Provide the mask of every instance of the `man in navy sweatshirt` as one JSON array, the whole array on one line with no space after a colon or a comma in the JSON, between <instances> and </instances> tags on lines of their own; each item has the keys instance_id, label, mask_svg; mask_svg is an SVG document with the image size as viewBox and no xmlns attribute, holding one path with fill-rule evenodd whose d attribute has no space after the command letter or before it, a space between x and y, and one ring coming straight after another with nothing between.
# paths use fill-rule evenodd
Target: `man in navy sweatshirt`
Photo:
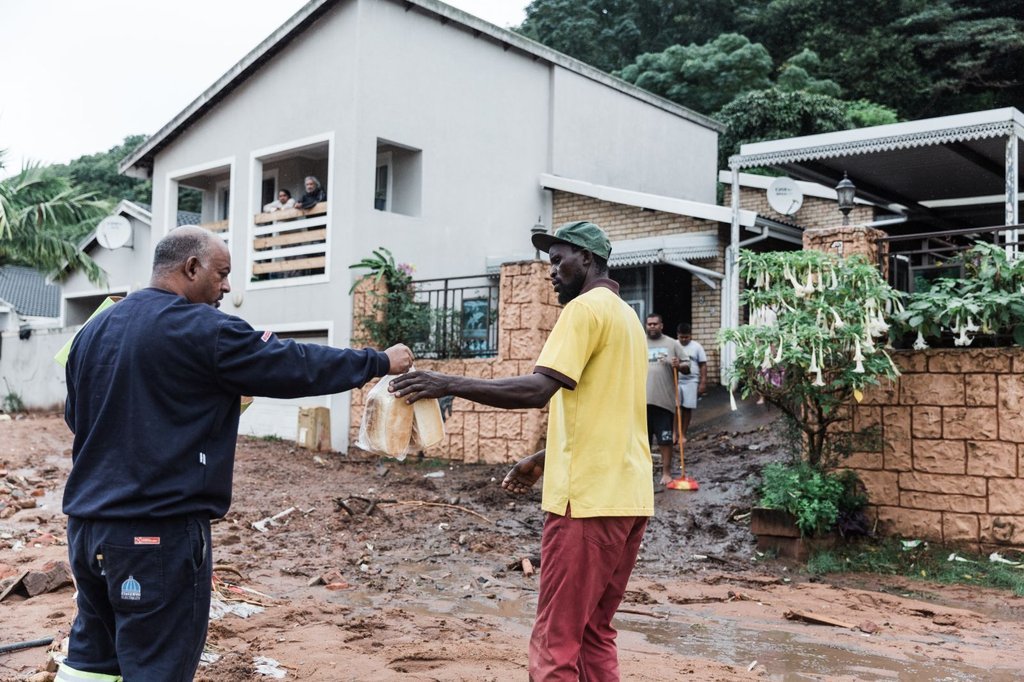
<instances>
[{"instance_id":1,"label":"man in navy sweatshirt","mask_svg":"<svg viewBox=\"0 0 1024 682\"><path fill-rule=\"evenodd\" d=\"M69 556L78 591L78 612L71 632L69 654L56 680L192 681L205 643L211 594L210 519L222 517L229 509L241 395L287 398L335 393L359 387L375 377L408 371L413 353L402 343L383 351L342 349L283 341L217 309L220 299L229 291L230 251L219 237L199 227L177 227L157 243L150 287L133 293L89 322L74 338L66 368L67 389L66 420L74 435L72 466L62 505L68 517Z\"/></svg>"}]
</instances>

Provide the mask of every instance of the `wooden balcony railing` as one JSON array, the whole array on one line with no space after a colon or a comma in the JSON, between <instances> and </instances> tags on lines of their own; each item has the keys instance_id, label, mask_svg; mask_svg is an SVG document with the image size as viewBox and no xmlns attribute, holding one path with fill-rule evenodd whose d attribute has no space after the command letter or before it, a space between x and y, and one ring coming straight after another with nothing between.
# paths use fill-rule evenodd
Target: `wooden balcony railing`
<instances>
[{"instance_id":1,"label":"wooden balcony railing","mask_svg":"<svg viewBox=\"0 0 1024 682\"><path fill-rule=\"evenodd\" d=\"M290 279L324 274L326 270L328 202L322 202L307 210L295 209L255 214L253 218L252 267L252 281L260 281L279 279Z\"/></svg>"}]
</instances>

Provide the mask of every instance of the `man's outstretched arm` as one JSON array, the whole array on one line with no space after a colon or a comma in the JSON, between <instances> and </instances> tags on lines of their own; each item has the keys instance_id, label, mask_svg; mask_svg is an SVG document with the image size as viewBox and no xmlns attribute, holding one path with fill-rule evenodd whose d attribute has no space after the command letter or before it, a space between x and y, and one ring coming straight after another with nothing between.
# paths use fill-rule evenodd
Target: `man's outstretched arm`
<instances>
[{"instance_id":1,"label":"man's outstretched arm","mask_svg":"<svg viewBox=\"0 0 1024 682\"><path fill-rule=\"evenodd\" d=\"M548 376L537 373L522 376L496 379L482 379L422 371L403 374L390 382L390 390L410 404L420 399L435 398L451 395L490 406L507 409L534 408L543 407L563 384Z\"/></svg>"}]
</instances>

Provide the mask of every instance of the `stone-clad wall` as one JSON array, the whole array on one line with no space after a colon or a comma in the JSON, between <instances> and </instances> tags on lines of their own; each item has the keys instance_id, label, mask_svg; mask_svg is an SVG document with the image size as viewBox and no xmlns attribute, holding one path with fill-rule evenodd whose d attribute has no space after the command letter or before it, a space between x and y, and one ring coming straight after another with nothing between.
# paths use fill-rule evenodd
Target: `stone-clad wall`
<instances>
[{"instance_id":1,"label":"stone-clad wall","mask_svg":"<svg viewBox=\"0 0 1024 682\"><path fill-rule=\"evenodd\" d=\"M894 357L903 374L896 382L866 391L864 402L853 408L853 427L856 433L875 428L881 437L843 463L857 470L867 487L871 512L876 516L880 533L988 548L996 546L1024 547L1024 356L1021 349L1001 348L997 349L959 349L895 352Z\"/></svg>"},{"instance_id":2,"label":"stone-clad wall","mask_svg":"<svg viewBox=\"0 0 1024 682\"><path fill-rule=\"evenodd\" d=\"M489 379L531 374L536 359L561 310L550 282L547 262L528 261L502 265L500 280L498 356L494 358L454 360L422 360L415 363L416 369ZM456 398L452 404L452 412L445 422L446 439L427 455L453 459L468 462L501 463L515 461L541 448L545 437L547 409L503 410ZM355 445L365 405L365 396L376 381L352 393L349 442ZM373 301L367 294L373 281L366 277L357 288L354 301L355 321L365 316Z\"/></svg>"}]
</instances>

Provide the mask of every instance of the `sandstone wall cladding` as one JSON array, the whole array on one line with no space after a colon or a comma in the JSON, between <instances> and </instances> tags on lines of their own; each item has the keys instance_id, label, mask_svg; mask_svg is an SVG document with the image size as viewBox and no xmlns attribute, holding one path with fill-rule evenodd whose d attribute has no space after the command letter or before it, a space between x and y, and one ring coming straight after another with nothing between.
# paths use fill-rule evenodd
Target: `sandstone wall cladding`
<instances>
[{"instance_id":1,"label":"sandstone wall cladding","mask_svg":"<svg viewBox=\"0 0 1024 682\"><path fill-rule=\"evenodd\" d=\"M498 354L495 358L440 360L416 360L415 369L488 379L528 374L561 310L549 280L547 262L527 261L502 265L499 290L499 335ZM445 440L424 454L472 463L504 463L517 460L540 449L545 441L547 410L501 410L457 398L451 401L451 413L445 415ZM354 301L356 328L352 338L365 340L365 332L358 328L358 321L372 310L372 280L366 278L355 288ZM357 439L365 405L365 397L376 381L352 393L349 440L354 444Z\"/></svg>"},{"instance_id":2,"label":"sandstone wall cladding","mask_svg":"<svg viewBox=\"0 0 1024 682\"><path fill-rule=\"evenodd\" d=\"M865 484L870 502L869 510L882 533L964 545L983 551L1001 548L1024 549L1024 348L992 348L984 349L943 349L895 352L892 357L903 373L895 382L870 389L854 412L853 429L876 428L882 448L881 459L869 448L853 453L845 464L857 471Z\"/></svg>"}]
</instances>

